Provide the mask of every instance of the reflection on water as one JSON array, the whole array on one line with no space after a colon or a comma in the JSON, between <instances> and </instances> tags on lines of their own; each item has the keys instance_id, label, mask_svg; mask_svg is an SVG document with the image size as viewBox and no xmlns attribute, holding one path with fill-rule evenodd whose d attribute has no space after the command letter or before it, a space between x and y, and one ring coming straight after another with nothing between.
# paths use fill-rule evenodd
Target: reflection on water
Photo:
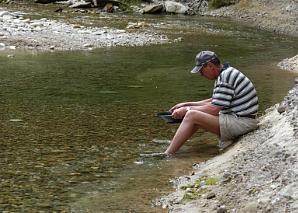
<instances>
[{"instance_id":1,"label":"reflection on water","mask_svg":"<svg viewBox=\"0 0 298 213\"><path fill-rule=\"evenodd\" d=\"M180 152L175 158L160 160L144 160L139 157L139 153L164 151L165 146L151 142L155 139L171 139L178 125L168 125L156 117L156 113L167 109L177 102L210 97L212 84L198 76L188 74L194 63L194 56L199 49L210 49L216 51L224 61L229 61L236 67L242 70L255 82L260 98L262 110L281 100L292 85L293 74L280 71L275 64L283 58L288 57L297 50L297 42L290 39L283 39L223 23L219 25L213 20L205 19L203 24L210 26L209 33L200 33L192 28L180 35L185 39L181 43L159 46L103 49L90 52L69 52L41 53L36 55L18 54L13 58L1 56L0 97L1 130L0 135L1 158L0 181L1 194L0 203L0 210L12 212L61 211L90 212L161 212L165 210L152 207L151 200L172 190L169 180L176 175L189 174L192 163L205 160L217 154L216 137L206 133L198 133ZM180 26L188 26L197 19L180 19ZM178 23L174 19L168 18L168 22ZM213 30L227 33L212 33Z\"/></svg>"}]
</instances>

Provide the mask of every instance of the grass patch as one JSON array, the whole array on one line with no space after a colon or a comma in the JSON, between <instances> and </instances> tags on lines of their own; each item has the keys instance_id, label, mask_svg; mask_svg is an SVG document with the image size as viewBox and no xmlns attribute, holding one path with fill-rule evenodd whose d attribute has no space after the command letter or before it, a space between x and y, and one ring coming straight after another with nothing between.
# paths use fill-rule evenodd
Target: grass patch
<instances>
[{"instance_id":1,"label":"grass patch","mask_svg":"<svg viewBox=\"0 0 298 213\"><path fill-rule=\"evenodd\" d=\"M217 9L221 7L227 6L235 4L239 2L239 0L210 0L209 2L209 6L212 8Z\"/></svg>"},{"instance_id":2,"label":"grass patch","mask_svg":"<svg viewBox=\"0 0 298 213\"><path fill-rule=\"evenodd\" d=\"M181 201L183 203L185 203L189 201L194 200L198 198L202 195L208 192L208 186L215 185L217 184L218 180L218 178L211 176L202 176L194 182L194 183L182 186L179 188L186 191Z\"/></svg>"}]
</instances>

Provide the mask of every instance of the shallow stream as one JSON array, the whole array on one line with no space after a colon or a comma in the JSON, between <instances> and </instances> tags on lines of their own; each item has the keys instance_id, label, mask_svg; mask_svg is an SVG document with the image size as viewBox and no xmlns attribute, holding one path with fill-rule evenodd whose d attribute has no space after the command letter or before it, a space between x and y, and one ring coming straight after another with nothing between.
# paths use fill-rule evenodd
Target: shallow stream
<instances>
[{"instance_id":1,"label":"shallow stream","mask_svg":"<svg viewBox=\"0 0 298 213\"><path fill-rule=\"evenodd\" d=\"M211 95L212 84L198 75L193 75L189 73L194 64L194 57L198 50L212 50L218 53L223 62L227 62L243 71L255 83L260 99L261 113L268 107L282 100L284 96L293 84L294 74L278 69L276 64L283 59L297 54L298 44L297 39L281 37L252 29L224 20L196 17L178 17L174 16L162 17L142 16L143 21L158 23L163 22L158 30L167 31L172 38L183 37L181 42L157 46L99 49L90 51L33 53L15 53L13 57L8 57L2 52L0 56L0 150L0 211L15 212L61 212L167 212L153 205L155 199L173 190L170 180L179 175L190 174L193 163L204 161L218 154L217 138L201 131L185 145L175 157L167 159L141 159L139 153L162 152L166 146L152 141L170 140L178 125L168 125L155 116L157 112L167 110L177 102L207 98Z\"/></svg>"}]
</instances>

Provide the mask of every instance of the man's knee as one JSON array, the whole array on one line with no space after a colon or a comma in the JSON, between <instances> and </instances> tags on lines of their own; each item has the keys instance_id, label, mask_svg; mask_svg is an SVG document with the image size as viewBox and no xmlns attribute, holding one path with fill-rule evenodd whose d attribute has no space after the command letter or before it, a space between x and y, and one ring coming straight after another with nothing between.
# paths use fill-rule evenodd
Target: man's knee
<instances>
[{"instance_id":1,"label":"man's knee","mask_svg":"<svg viewBox=\"0 0 298 213\"><path fill-rule=\"evenodd\" d=\"M188 121L196 123L195 122L199 120L200 120L200 115L202 112L194 110L190 110L186 112L184 119Z\"/></svg>"}]
</instances>

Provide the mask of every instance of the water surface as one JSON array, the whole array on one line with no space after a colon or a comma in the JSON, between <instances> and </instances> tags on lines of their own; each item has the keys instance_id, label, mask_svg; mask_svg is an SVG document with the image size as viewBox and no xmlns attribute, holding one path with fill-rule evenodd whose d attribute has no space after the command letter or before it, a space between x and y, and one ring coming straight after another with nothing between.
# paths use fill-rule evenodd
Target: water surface
<instances>
[{"instance_id":1,"label":"water surface","mask_svg":"<svg viewBox=\"0 0 298 213\"><path fill-rule=\"evenodd\" d=\"M156 117L156 113L168 109L177 102L207 98L211 95L212 83L197 75L193 75L189 73L194 64L194 57L198 50L208 49L217 52L223 62L227 62L243 71L255 84L260 98L261 112L268 107L280 101L292 86L294 74L282 71L276 67L277 62L297 53L297 40L290 38L283 38L234 24L226 20L185 17L159 17L145 16L146 21L154 23L165 22L157 30L166 30L172 38L183 37L182 42L159 46L99 49L87 52L17 53L12 59L1 53L0 62L0 113L1 124L0 141L1 153L0 186L1 190L0 211L18 212L56 211L93 212L166 212L162 209L152 207L152 200L173 190L169 180L177 175L190 174L192 163L202 161L218 154L217 138L201 131L182 148L175 158L160 160L141 159L139 153L164 151L165 146L152 143L153 139L170 140L178 126L166 124Z\"/></svg>"}]
</instances>

